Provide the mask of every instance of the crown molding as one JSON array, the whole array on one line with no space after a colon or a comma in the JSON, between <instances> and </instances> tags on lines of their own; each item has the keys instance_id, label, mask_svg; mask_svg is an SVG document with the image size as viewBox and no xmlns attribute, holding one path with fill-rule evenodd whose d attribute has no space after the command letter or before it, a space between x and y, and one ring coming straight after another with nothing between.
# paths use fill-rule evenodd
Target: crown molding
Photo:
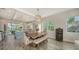
<instances>
[{"instance_id":1,"label":"crown molding","mask_svg":"<svg viewBox=\"0 0 79 59\"><path fill-rule=\"evenodd\" d=\"M31 16L35 17L35 15L27 11L21 10L23 9L15 8L14 9L21 12L25 14L27 14Z\"/></svg>"}]
</instances>

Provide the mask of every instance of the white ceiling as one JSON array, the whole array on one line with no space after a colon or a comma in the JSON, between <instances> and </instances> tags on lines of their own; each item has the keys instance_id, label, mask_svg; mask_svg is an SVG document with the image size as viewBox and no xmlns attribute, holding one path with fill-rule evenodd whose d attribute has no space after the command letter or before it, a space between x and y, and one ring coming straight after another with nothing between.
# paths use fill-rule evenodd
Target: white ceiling
<instances>
[{"instance_id":1,"label":"white ceiling","mask_svg":"<svg viewBox=\"0 0 79 59\"><path fill-rule=\"evenodd\" d=\"M34 19L34 17L29 15L29 14L21 12L22 11L18 11L12 8L7 8L3 9L0 9L0 18L2 18L15 21L20 21L27 22L35 20Z\"/></svg>"},{"instance_id":2,"label":"white ceiling","mask_svg":"<svg viewBox=\"0 0 79 59\"><path fill-rule=\"evenodd\" d=\"M35 20L35 15L37 15L37 8L5 8L1 9L0 7L0 17L7 19L12 19L16 21L16 20L21 21L27 22ZM39 8L39 14L43 17L45 17L56 14L57 13L59 13L65 11L71 10L71 8Z\"/></svg>"},{"instance_id":3,"label":"white ceiling","mask_svg":"<svg viewBox=\"0 0 79 59\"><path fill-rule=\"evenodd\" d=\"M56 14L57 13L59 13L65 11L73 9L71 8L39 8L39 14L43 17L45 17ZM28 14L34 16L38 13L37 10L37 8L19 8L17 9L16 7L15 9Z\"/></svg>"}]
</instances>

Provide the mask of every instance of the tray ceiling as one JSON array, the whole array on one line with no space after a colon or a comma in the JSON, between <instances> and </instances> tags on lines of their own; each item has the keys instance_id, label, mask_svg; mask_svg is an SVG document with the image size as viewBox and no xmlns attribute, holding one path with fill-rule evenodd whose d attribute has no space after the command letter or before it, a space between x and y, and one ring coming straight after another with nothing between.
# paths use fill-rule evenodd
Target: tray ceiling
<instances>
[{"instance_id":1,"label":"tray ceiling","mask_svg":"<svg viewBox=\"0 0 79 59\"><path fill-rule=\"evenodd\" d=\"M65 11L73 9L71 8L39 8L39 14L43 17L45 17L56 14L57 13L59 13ZM34 16L38 13L37 10L37 8L17 8L19 9L15 8L18 10L28 14Z\"/></svg>"},{"instance_id":2,"label":"tray ceiling","mask_svg":"<svg viewBox=\"0 0 79 59\"><path fill-rule=\"evenodd\" d=\"M0 19L1 17L7 19L16 21L14 20L23 21L25 22L26 21L27 22L35 20L35 18L34 18L37 13L37 8L1 8L0 11ZM39 8L39 14L43 17L45 17L56 14L57 13L59 13L65 11L71 10L71 8Z\"/></svg>"}]
</instances>

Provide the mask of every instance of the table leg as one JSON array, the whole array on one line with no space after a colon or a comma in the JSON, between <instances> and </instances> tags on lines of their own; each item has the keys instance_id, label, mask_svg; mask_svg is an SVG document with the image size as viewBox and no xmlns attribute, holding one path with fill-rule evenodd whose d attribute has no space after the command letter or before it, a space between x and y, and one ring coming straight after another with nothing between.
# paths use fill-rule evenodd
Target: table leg
<instances>
[{"instance_id":1,"label":"table leg","mask_svg":"<svg viewBox=\"0 0 79 59\"><path fill-rule=\"evenodd\" d=\"M49 42L48 41L47 38L44 42L45 43Z\"/></svg>"},{"instance_id":2,"label":"table leg","mask_svg":"<svg viewBox=\"0 0 79 59\"><path fill-rule=\"evenodd\" d=\"M34 47L36 47L36 44L31 45Z\"/></svg>"}]
</instances>

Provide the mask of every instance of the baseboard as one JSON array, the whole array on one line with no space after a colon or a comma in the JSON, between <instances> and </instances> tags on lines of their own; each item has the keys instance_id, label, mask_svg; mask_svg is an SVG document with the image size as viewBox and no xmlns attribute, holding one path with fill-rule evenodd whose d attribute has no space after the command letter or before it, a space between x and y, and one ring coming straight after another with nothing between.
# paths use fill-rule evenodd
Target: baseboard
<instances>
[{"instance_id":1,"label":"baseboard","mask_svg":"<svg viewBox=\"0 0 79 59\"><path fill-rule=\"evenodd\" d=\"M67 41L63 41L65 42L74 44L74 42Z\"/></svg>"},{"instance_id":2,"label":"baseboard","mask_svg":"<svg viewBox=\"0 0 79 59\"><path fill-rule=\"evenodd\" d=\"M71 43L74 44L74 42L68 41L63 40L63 42ZM55 41L55 38L49 37L47 38L50 39L54 39Z\"/></svg>"},{"instance_id":3,"label":"baseboard","mask_svg":"<svg viewBox=\"0 0 79 59\"><path fill-rule=\"evenodd\" d=\"M56 38L48 37L48 39L54 39Z\"/></svg>"}]
</instances>

